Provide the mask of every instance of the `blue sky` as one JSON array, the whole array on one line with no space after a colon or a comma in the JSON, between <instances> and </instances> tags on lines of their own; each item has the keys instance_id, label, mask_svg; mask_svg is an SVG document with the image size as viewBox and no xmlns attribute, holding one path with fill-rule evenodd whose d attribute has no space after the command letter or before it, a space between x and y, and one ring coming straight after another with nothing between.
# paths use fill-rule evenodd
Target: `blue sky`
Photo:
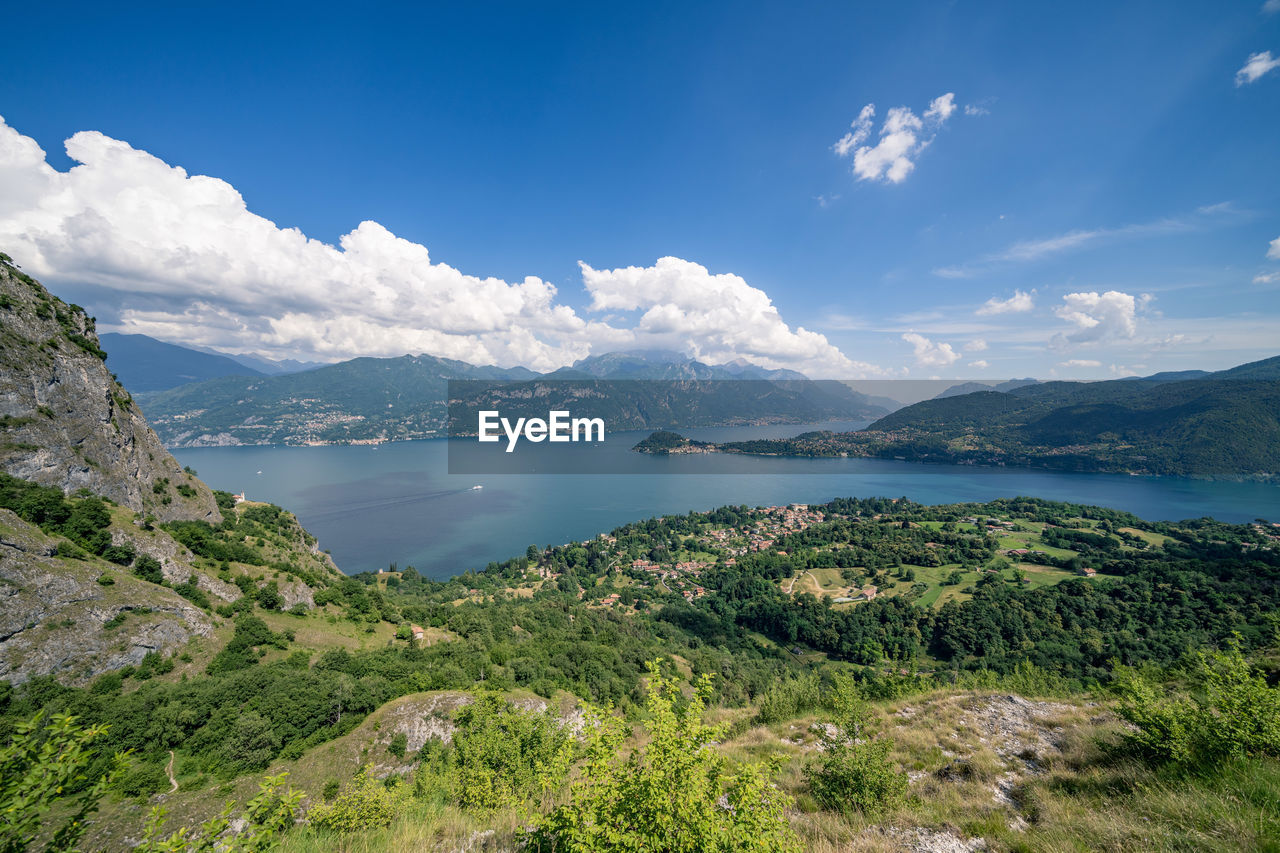
<instances>
[{"instance_id":1,"label":"blue sky","mask_svg":"<svg viewBox=\"0 0 1280 853\"><path fill-rule=\"evenodd\" d=\"M128 9L31 3L7 16L14 44L0 87L0 250L99 316L102 326L236 351L321 359L420 352L544 368L608 349L669 346L712 361L738 357L822 375L1100 377L1194 367L1218 368L1280 353L1280 132L1280 2L1243 2L1103 4L835 3L323 5L130 4ZM866 105L875 105L862 135L854 125Z\"/></svg>"}]
</instances>

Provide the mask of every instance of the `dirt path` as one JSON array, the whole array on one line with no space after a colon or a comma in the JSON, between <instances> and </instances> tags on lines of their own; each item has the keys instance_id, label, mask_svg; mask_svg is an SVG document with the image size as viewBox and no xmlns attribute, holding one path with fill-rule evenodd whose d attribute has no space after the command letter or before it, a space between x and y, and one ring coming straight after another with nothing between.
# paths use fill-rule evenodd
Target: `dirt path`
<instances>
[{"instance_id":1,"label":"dirt path","mask_svg":"<svg viewBox=\"0 0 1280 853\"><path fill-rule=\"evenodd\" d=\"M802 570L802 571L788 579L789 583L787 588L784 593L791 596L795 583L809 571L807 570Z\"/></svg>"},{"instance_id":2,"label":"dirt path","mask_svg":"<svg viewBox=\"0 0 1280 853\"><path fill-rule=\"evenodd\" d=\"M173 750L169 750L170 757L166 769L166 773L171 784L171 793L175 792L179 789L179 785L174 775L175 754Z\"/></svg>"}]
</instances>

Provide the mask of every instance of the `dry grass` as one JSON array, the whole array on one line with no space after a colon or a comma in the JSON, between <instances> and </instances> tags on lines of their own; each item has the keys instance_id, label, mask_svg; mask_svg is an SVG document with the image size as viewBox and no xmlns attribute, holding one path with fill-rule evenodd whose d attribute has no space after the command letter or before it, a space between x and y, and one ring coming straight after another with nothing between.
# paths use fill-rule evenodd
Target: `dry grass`
<instances>
[{"instance_id":1,"label":"dry grass","mask_svg":"<svg viewBox=\"0 0 1280 853\"><path fill-rule=\"evenodd\" d=\"M469 814L455 807L416 801L407 813L387 828L343 835L304 828L287 836L280 849L281 853L402 853L426 853L430 851L466 851L470 853L489 850L513 850L525 824L517 812L505 810L481 816Z\"/></svg>"}]
</instances>

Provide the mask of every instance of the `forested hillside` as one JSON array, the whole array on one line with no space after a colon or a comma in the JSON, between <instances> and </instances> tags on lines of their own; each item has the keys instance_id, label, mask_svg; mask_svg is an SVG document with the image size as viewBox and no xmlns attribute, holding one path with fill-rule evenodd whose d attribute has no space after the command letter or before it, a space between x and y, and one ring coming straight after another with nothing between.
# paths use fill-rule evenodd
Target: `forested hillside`
<instances>
[{"instance_id":1,"label":"forested hillside","mask_svg":"<svg viewBox=\"0 0 1280 853\"><path fill-rule=\"evenodd\" d=\"M1230 478L1272 479L1280 468L1280 357L1193 379L1177 380L1120 380L1093 383L1053 382L1022 386L1004 392L980 391L926 401L898 410L859 431L847 433L813 432L792 439L739 442L718 445L723 452L818 456L856 455L946 463L1023 466L1065 470Z\"/></svg>"},{"instance_id":2,"label":"forested hillside","mask_svg":"<svg viewBox=\"0 0 1280 853\"><path fill-rule=\"evenodd\" d=\"M133 750L88 838L114 850L136 826L136 803L161 801L184 826L216 811L220 791L248 799L264 774L287 772L311 827L281 836L285 849L344 849L344 832L377 830L387 850L409 849L434 837L459 846L483 834L505 850L532 824L532 842L552 850L593 822L675 809L695 837L743 831L713 801L727 790L743 804L738 817L761 823L767 843L724 848L892 849L911 840L1050 850L1066 835L1085 830L1080 811L1095 806L1114 811L1107 824L1086 831L1115 834L1124 850L1154 831L1167 839L1189 830L1186 814L1133 804L1158 820L1154 830L1123 808L1094 802L1087 789L1054 788L1054 779L1144 778L1171 760L1159 750L1237 750L1234 745L1171 745L1151 728L1151 743L1129 743L1121 717L1146 725L1165 707L1163 680L1231 677L1259 703L1275 702L1240 654L1267 656L1278 639L1274 614L1280 602L1280 528L1269 524L1149 523L1125 513L1026 499L927 508L902 499L848 500L813 506L731 508L631 524L586 542L543 549L443 582L428 581L408 567L354 577L316 593L314 612L281 613L258 593L241 600L230 636L192 649L190 661L169 658L76 687L36 678L2 693L0 723L7 738L32 714L73 713L83 724L108 726L95 740L101 756ZM713 788L688 789L692 776L665 777L661 789L706 799L707 812L682 813L668 800L624 804L613 797L711 740L721 744L689 770L725 774ZM1278 739L1259 729L1224 774L1176 784L1166 796L1200 800L1200 821L1241 772L1275 780ZM614 716L649 728L648 749L666 751L636 768L614 763L630 736L610 722ZM1223 850L1280 838L1273 817L1244 807L1255 823L1242 839L1209 838ZM702 706L683 706L677 686L704 682ZM878 733L865 750L840 738L866 730ZM1198 666L1198 649L1228 650ZM646 674L655 659L668 682ZM596 769L574 783L581 761Z\"/></svg>"}]
</instances>

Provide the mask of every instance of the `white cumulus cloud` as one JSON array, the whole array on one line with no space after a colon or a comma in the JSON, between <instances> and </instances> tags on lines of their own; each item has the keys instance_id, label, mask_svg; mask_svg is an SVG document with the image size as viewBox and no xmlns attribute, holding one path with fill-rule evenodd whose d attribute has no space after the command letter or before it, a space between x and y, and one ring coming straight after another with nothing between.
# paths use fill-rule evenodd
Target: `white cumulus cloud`
<instances>
[{"instance_id":1,"label":"white cumulus cloud","mask_svg":"<svg viewBox=\"0 0 1280 853\"><path fill-rule=\"evenodd\" d=\"M932 142L937 130L956 110L954 93L947 93L932 100L921 118L906 106L890 108L879 131L879 141L874 145L863 145L871 135L874 124L875 108L873 104L865 105L851 125L852 129L833 145L833 149L841 158L853 154L853 172L859 180L880 180L892 183L901 183L913 169L920 153Z\"/></svg>"},{"instance_id":2,"label":"white cumulus cloud","mask_svg":"<svg viewBox=\"0 0 1280 853\"><path fill-rule=\"evenodd\" d=\"M0 248L50 286L75 286L104 318L104 326L177 342L274 356L325 360L424 353L484 364L552 369L595 352L661 337L673 349L709 359L760 358L774 365L843 375L855 366L820 334L788 327L764 293L735 276L712 276L696 264L665 258L655 269L701 270L680 277L682 291L662 300L638 294L632 300L644 312L634 329L582 315L558 301L557 287L533 275L514 281L470 275L433 259L425 246L397 236L375 221L362 222L332 246L256 215L233 186L216 178L190 174L120 140L92 131L76 133L65 144L75 165L65 173L54 169L37 143L0 121ZM616 303L592 270L595 306Z\"/></svg>"},{"instance_id":3,"label":"white cumulus cloud","mask_svg":"<svg viewBox=\"0 0 1280 853\"><path fill-rule=\"evenodd\" d=\"M1014 295L1006 299L1002 300L997 297L992 297L976 310L976 314L982 316L1026 312L1032 310L1034 306L1033 298L1031 293L1015 290Z\"/></svg>"},{"instance_id":4,"label":"white cumulus cloud","mask_svg":"<svg viewBox=\"0 0 1280 853\"><path fill-rule=\"evenodd\" d=\"M741 357L769 367L789 366L817 375L862 375L879 372L872 365L850 361L821 334L802 328L790 329L767 294L733 273L714 274L700 264L668 256L652 266L598 270L580 261L584 284L591 297L592 311L634 312L636 316L627 345L669 349L685 342L691 356L714 363Z\"/></svg>"},{"instance_id":5,"label":"white cumulus cloud","mask_svg":"<svg viewBox=\"0 0 1280 853\"><path fill-rule=\"evenodd\" d=\"M989 363L985 360L976 360L969 362L969 366L978 369L986 369L989 367Z\"/></svg>"},{"instance_id":6,"label":"white cumulus cloud","mask_svg":"<svg viewBox=\"0 0 1280 853\"><path fill-rule=\"evenodd\" d=\"M835 143L833 149L839 156L844 157L868 138L872 130L875 111L874 104L868 104L863 107L858 116L851 124L851 130Z\"/></svg>"},{"instance_id":7,"label":"white cumulus cloud","mask_svg":"<svg viewBox=\"0 0 1280 853\"><path fill-rule=\"evenodd\" d=\"M947 93L932 100L924 115L924 120L939 123L944 122L956 109L954 93Z\"/></svg>"},{"instance_id":8,"label":"white cumulus cloud","mask_svg":"<svg viewBox=\"0 0 1280 853\"><path fill-rule=\"evenodd\" d=\"M1267 254L1267 258L1280 259L1280 237L1278 237L1270 242Z\"/></svg>"},{"instance_id":9,"label":"white cumulus cloud","mask_svg":"<svg viewBox=\"0 0 1280 853\"><path fill-rule=\"evenodd\" d=\"M966 343L963 347L964 351L969 352L980 352L988 349L988 345L986 341L980 338L976 338Z\"/></svg>"},{"instance_id":10,"label":"white cumulus cloud","mask_svg":"<svg viewBox=\"0 0 1280 853\"><path fill-rule=\"evenodd\" d=\"M1273 58L1269 50L1257 53L1251 54L1244 65L1236 72L1234 84L1238 87L1252 83L1280 66L1280 57Z\"/></svg>"},{"instance_id":11,"label":"white cumulus cloud","mask_svg":"<svg viewBox=\"0 0 1280 853\"><path fill-rule=\"evenodd\" d=\"M1070 359L1065 361L1058 363L1058 367L1071 368L1095 368L1101 366L1101 362L1097 360L1085 359Z\"/></svg>"},{"instance_id":12,"label":"white cumulus cloud","mask_svg":"<svg viewBox=\"0 0 1280 853\"><path fill-rule=\"evenodd\" d=\"M1133 295L1117 291L1101 292L1080 292L1063 295L1064 304L1053 309L1055 314L1075 327L1071 333L1056 335L1051 343L1058 346L1069 344L1091 343L1120 339L1133 339L1137 330L1136 314L1139 307L1149 301L1150 297L1145 295L1137 300Z\"/></svg>"},{"instance_id":13,"label":"white cumulus cloud","mask_svg":"<svg viewBox=\"0 0 1280 853\"><path fill-rule=\"evenodd\" d=\"M902 333L901 339L912 345L916 362L920 366L948 366L960 358L949 343L935 342L924 336L914 332Z\"/></svg>"}]
</instances>

